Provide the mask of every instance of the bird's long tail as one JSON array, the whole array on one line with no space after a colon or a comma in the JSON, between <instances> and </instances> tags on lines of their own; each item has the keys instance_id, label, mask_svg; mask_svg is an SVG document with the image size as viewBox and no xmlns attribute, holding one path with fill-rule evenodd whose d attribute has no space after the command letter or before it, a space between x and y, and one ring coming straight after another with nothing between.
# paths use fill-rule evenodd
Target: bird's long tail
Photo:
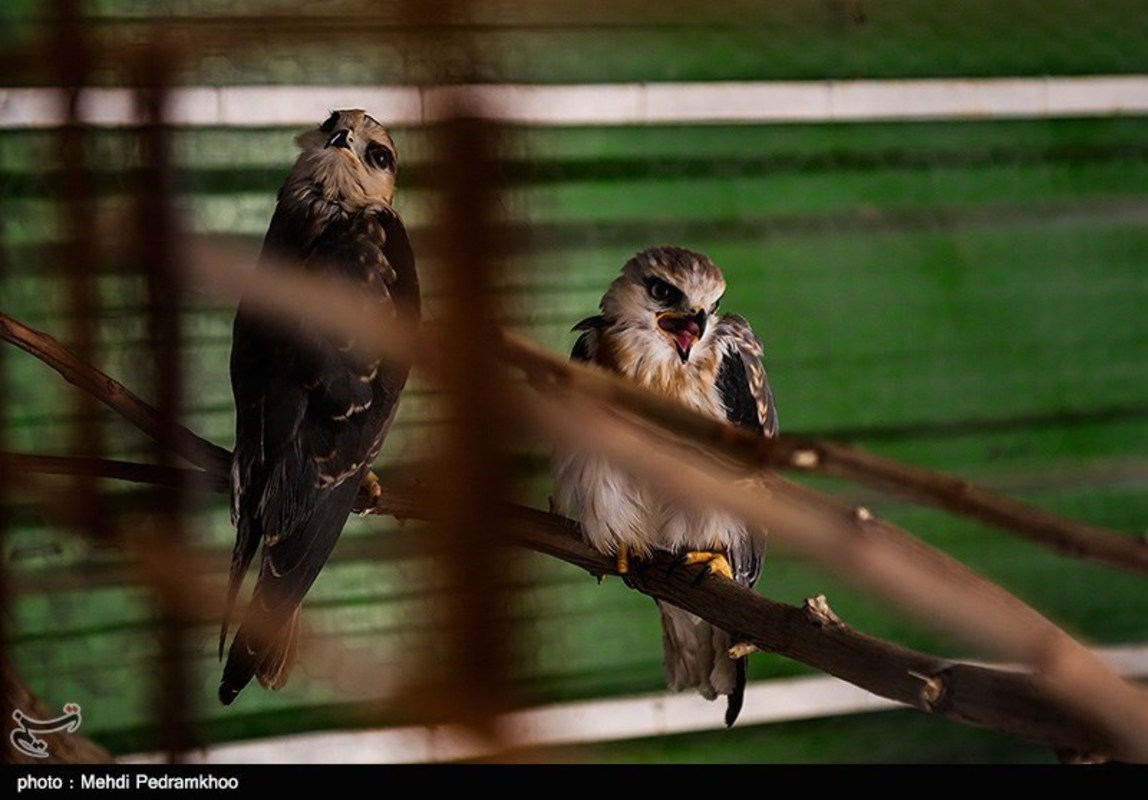
<instances>
[{"instance_id":1,"label":"bird's long tail","mask_svg":"<svg viewBox=\"0 0 1148 800\"><path fill-rule=\"evenodd\" d=\"M725 718L725 723L728 728L735 723L743 707L745 690L747 678L747 657L742 656L734 660L736 675L734 689L728 696Z\"/></svg>"},{"instance_id":2,"label":"bird's long tail","mask_svg":"<svg viewBox=\"0 0 1148 800\"><path fill-rule=\"evenodd\" d=\"M730 659L728 652L733 643L729 634L696 616L670 604L659 602L662 618L665 674L669 688L676 691L695 689L707 699L713 700L720 695L728 696L725 722L728 727L735 722L742 708L746 678L746 658Z\"/></svg>"},{"instance_id":3,"label":"bird's long tail","mask_svg":"<svg viewBox=\"0 0 1148 800\"><path fill-rule=\"evenodd\" d=\"M229 705L254 677L265 689L278 690L286 684L297 659L301 626L301 607L296 607L285 624L269 644L261 644L259 640L259 625L244 624L233 641L218 689L219 700L225 705Z\"/></svg>"}]
</instances>

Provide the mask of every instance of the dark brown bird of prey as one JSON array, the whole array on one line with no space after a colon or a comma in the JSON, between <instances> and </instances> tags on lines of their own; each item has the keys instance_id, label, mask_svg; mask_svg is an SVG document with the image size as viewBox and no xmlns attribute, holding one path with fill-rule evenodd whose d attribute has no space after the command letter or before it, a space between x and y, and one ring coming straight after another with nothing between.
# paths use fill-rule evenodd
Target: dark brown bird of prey
<instances>
[{"instance_id":1,"label":"dark brown bird of prey","mask_svg":"<svg viewBox=\"0 0 1148 800\"><path fill-rule=\"evenodd\" d=\"M236 441L231 465L232 517L238 531L231 564L227 606L220 637L221 659L238 591L260 544L263 549L253 594L229 650L218 692L221 703L230 704L254 675L265 688L280 689L289 677L299 645L301 603L333 550L362 482L375 479L370 469L393 420L410 365L389 361L302 319L272 318L241 300L234 323L230 369L236 409ZM398 160L392 138L381 124L361 110L341 110L295 139L302 151L280 192L257 269L269 271L297 270L323 280L341 281L360 290L366 307L412 325L420 318L420 293L413 255L404 225L392 206Z\"/></svg>"},{"instance_id":2,"label":"dark brown bird of prey","mask_svg":"<svg viewBox=\"0 0 1148 800\"><path fill-rule=\"evenodd\" d=\"M763 347L744 317L716 313L727 285L719 268L705 255L676 247L657 247L640 252L628 261L601 300L601 314L584 320L573 329L581 332L570 357L605 368L697 411L771 437L777 434L778 423L772 395L762 363ZM721 511L683 504L632 478L607 459L593 453L572 450L555 453L555 503L559 511L579 520L587 543L616 559L620 574L631 570L631 559L641 559L659 551L673 553L687 563L706 563L707 569L752 588L761 574L766 534ZM730 658L731 635L681 609L659 600L662 621L666 680L672 690L695 688L708 699L728 695L725 722L732 726L743 704L746 675L746 657Z\"/></svg>"}]
</instances>

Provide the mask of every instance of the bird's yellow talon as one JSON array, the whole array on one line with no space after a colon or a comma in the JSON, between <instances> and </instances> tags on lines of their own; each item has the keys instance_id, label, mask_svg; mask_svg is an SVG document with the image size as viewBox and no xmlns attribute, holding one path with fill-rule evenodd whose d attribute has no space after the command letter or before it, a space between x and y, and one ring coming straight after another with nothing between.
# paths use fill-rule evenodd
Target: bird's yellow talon
<instances>
[{"instance_id":1,"label":"bird's yellow talon","mask_svg":"<svg viewBox=\"0 0 1148 800\"><path fill-rule=\"evenodd\" d=\"M691 551L683 554L681 561L685 564L705 564L707 568L707 573L720 575L733 581L733 572L724 554L719 552L699 551Z\"/></svg>"},{"instance_id":2,"label":"bird's yellow talon","mask_svg":"<svg viewBox=\"0 0 1148 800\"><path fill-rule=\"evenodd\" d=\"M616 561L617 572L621 575L627 574L630 570L630 552L628 546L624 545L620 545L617 552Z\"/></svg>"},{"instance_id":3,"label":"bird's yellow talon","mask_svg":"<svg viewBox=\"0 0 1148 800\"><path fill-rule=\"evenodd\" d=\"M384 492L380 481L373 471L368 470L361 480L359 490L353 510L357 514L365 516L370 514Z\"/></svg>"},{"instance_id":4,"label":"bird's yellow talon","mask_svg":"<svg viewBox=\"0 0 1148 800\"><path fill-rule=\"evenodd\" d=\"M382 485L376 474L372 471L368 470L362 481L367 490L368 495L373 499L376 499L382 495L383 491Z\"/></svg>"}]
</instances>

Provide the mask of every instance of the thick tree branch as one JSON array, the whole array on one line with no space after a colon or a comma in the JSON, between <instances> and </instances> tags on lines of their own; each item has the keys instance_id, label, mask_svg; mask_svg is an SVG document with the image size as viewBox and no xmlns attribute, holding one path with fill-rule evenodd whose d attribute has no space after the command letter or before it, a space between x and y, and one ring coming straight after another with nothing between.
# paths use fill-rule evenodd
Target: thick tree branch
<instances>
[{"instance_id":1,"label":"thick tree branch","mask_svg":"<svg viewBox=\"0 0 1148 800\"><path fill-rule=\"evenodd\" d=\"M822 598L810 598L802 608L779 603L729 581L711 577L700 581L695 568L675 567L672 558L663 557L626 576L627 585L650 596L669 601L733 632L763 651L778 654L840 678L876 694L952 720L994 730L1083 755L1112 753L1114 742L1102 726L1082 722L1065 707L1050 701L1046 690L1033 676L1012 670L995 669L941 659L862 634L835 617ZM569 562L597 576L615 574L616 562L598 553L582 541L576 523L558 515L514 505L510 516L519 523L511 533L516 544ZM380 501L380 509L410 516L417 512L419 492L408 487L388 487Z\"/></svg>"},{"instance_id":2,"label":"thick tree branch","mask_svg":"<svg viewBox=\"0 0 1148 800\"><path fill-rule=\"evenodd\" d=\"M526 415L548 435L571 446L598 452L640 480L683 502L704 502L707 507L723 509L866 589L902 612L934 628L956 634L1002 657L1020 662L1038 673L1046 691L1082 716L1104 725L1119 742L1120 757L1148 761L1148 695L1119 679L1085 647L1025 603L948 556L865 510L846 507L833 499L769 473L755 473L749 479L743 471L732 469L722 453L680 442L675 434L587 399L541 396L534 402L524 398L520 403Z\"/></svg>"},{"instance_id":3,"label":"thick tree branch","mask_svg":"<svg viewBox=\"0 0 1148 800\"><path fill-rule=\"evenodd\" d=\"M1104 726L1083 721L1073 708L1050 700L1046 687L1032 675L944 660L864 635L838 620L822 596L807 599L803 609L780 604L728 581L710 578L695 585L696 576L664 560L629 575L627 583L642 592L685 608L708 620L723 619L721 624L761 650L781 654L883 696L961 723L985 727L1051 746L1054 750L1093 754L1117 753L1119 745Z\"/></svg>"},{"instance_id":4,"label":"thick tree branch","mask_svg":"<svg viewBox=\"0 0 1148 800\"><path fill-rule=\"evenodd\" d=\"M1062 751L1094 757L1113 752L1113 739L1103 727L1083 721L1059 704L1051 701L1036 677L1014 670L1001 670L938 658L860 633L835 617L822 598L812 598L801 608L775 602L755 592L719 579L697 580L698 573L692 568L675 568L671 559L658 559L626 577L628 585L652 597L672 602L728 629L761 650L783 656L838 677L871 692L955 721L1014 735ZM562 516L518 505L507 505L504 516L512 523L507 537L513 544L565 561L599 578L616 574L616 563L583 543L576 523ZM426 488L389 484L373 500L363 493L364 512L408 519L430 519L434 501ZM101 473L101 463L90 459L31 460L16 456L16 467L74 474L101 474L111 478L125 473L124 462L103 462L108 471ZM138 481L147 481L148 465L138 464L125 471ZM225 493L226 475L217 474L204 484ZM166 485L171 479L160 471L149 481Z\"/></svg>"}]
</instances>

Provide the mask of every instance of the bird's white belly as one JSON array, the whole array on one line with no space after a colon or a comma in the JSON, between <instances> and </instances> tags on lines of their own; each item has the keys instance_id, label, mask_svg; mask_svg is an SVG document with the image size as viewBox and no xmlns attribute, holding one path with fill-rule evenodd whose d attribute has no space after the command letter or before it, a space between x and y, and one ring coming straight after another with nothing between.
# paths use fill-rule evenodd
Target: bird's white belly
<instances>
[{"instance_id":1,"label":"bird's white belly","mask_svg":"<svg viewBox=\"0 0 1148 800\"><path fill-rule=\"evenodd\" d=\"M636 482L607 459L595 455L565 454L555 459L555 506L560 513L580 521L585 541L600 552L614 556L622 545L637 556L649 555L655 550L674 552L708 549L725 550L744 527L739 521L725 513L669 500Z\"/></svg>"}]
</instances>

